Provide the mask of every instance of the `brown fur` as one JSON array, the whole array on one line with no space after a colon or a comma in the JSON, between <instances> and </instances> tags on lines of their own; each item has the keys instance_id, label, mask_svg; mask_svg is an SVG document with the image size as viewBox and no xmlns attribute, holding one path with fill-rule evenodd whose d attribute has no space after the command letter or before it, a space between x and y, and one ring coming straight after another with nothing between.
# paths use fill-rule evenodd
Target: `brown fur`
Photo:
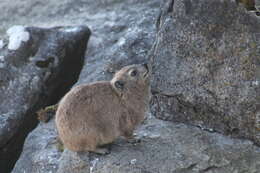
<instances>
[{"instance_id":1,"label":"brown fur","mask_svg":"<svg viewBox=\"0 0 260 173\"><path fill-rule=\"evenodd\" d=\"M131 65L123 68L115 74L114 78L110 81L103 81L87 84L79 85L66 94L59 104L56 114L56 123L59 135L59 136L65 147L73 151L92 151L94 152L98 150L100 146L113 142L119 136L131 137L136 126L144 120L145 116L145 112L148 106L149 98L149 72L147 68L143 65ZM116 82L120 81L124 83L123 89L117 87ZM136 77L133 77L129 74L135 69L138 73Z\"/></svg>"}]
</instances>

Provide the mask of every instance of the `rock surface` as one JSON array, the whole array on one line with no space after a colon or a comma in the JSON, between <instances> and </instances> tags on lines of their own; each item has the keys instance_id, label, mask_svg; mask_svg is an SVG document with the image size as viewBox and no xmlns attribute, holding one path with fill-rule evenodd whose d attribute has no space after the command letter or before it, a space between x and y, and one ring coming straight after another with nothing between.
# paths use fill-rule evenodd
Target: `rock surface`
<instances>
[{"instance_id":1,"label":"rock surface","mask_svg":"<svg viewBox=\"0 0 260 173\"><path fill-rule=\"evenodd\" d=\"M23 152L12 173L34 172L41 173L49 172L68 173L90 172L95 173L127 173L152 173L157 172L166 173L170 172L179 173L244 173L257 173L260 168L260 149L248 140L234 139L215 133L210 133L199 128L155 119L151 116L136 132L142 142L135 145L127 143L122 139L117 140L111 147L111 154L104 156L85 153L79 154L66 150L62 153L57 145L57 134L53 120L45 124L40 124L28 137L25 143ZM155 68L153 87L154 95L152 109L154 114L161 113L159 117L171 120L173 116L179 115L177 111L171 109L168 95L158 90L156 69L166 68L161 74L165 82L169 82L169 88L172 88L170 79L165 79L171 64L173 70L174 56L170 55L173 47L181 43L172 39L175 28L173 24L173 1L148 0L130 0L126 1L110 0L84 0L78 1L68 0L64 1L48 0L45 4L39 1L27 0L26 4L22 1L17 1L17 5L13 9L20 9L18 15L14 14L13 19L28 24L33 23L37 25L74 24L87 24L91 29L93 34L88 45L87 60L76 85L82 83L111 78L114 71L127 64L143 62L152 46L151 56L154 60L153 64ZM216 10L224 10L216 8L223 2L212 1L217 4L211 5L211 14L206 17L213 15L210 19L221 20L223 15L212 13ZM185 33L185 28L181 27L187 18L176 18L177 37L179 33ZM186 1L195 5L192 9L196 11L196 3L212 4L212 2L200 0ZM165 100L161 99L160 108L154 99L158 97L165 97ZM238 8L232 3L231 7L246 15L242 8ZM187 51L191 49L190 43L184 42L187 46ZM181 66L179 74L188 69ZM182 11L185 6L175 7L176 9ZM171 79L176 81L176 76L174 72ZM187 14L193 20L191 13L187 9ZM181 52L185 45L175 50ZM157 42L153 42L157 31ZM8 17L0 15L0 20ZM231 15L227 9L224 14ZM200 47L195 46L196 50L201 51ZM45 17L39 11L47 13ZM168 44L168 47L163 47L163 43ZM184 1L175 0L177 4ZM196 94L201 91L193 89ZM186 76L181 74L177 79ZM206 118L212 115L203 114ZM169 39L165 39L164 35L168 35ZM164 112L157 109L164 108ZM197 9L210 10L198 7ZM25 16L20 18L19 13ZM162 88L164 92L169 89ZM211 122L216 120L207 119ZM160 16L156 22L157 15ZM183 108L189 110L188 106ZM32 9L28 14L28 9ZM242 17L239 21L244 21ZM173 109L177 105L173 104ZM164 64L160 63L165 60ZM8 22L3 26L7 26Z\"/></svg>"},{"instance_id":2,"label":"rock surface","mask_svg":"<svg viewBox=\"0 0 260 173\"><path fill-rule=\"evenodd\" d=\"M59 163L59 159L63 153L58 150L57 136L57 132L56 129L54 125L54 121L49 121L51 122L44 124L40 123L34 131L28 135L24 144L24 146L22 154L15 166L15 167L12 172L21 172L19 173L28 172L42 173L51 172L56 172L58 168Z\"/></svg>"},{"instance_id":3,"label":"rock surface","mask_svg":"<svg viewBox=\"0 0 260 173\"><path fill-rule=\"evenodd\" d=\"M40 124L28 137L26 141L22 156L13 171L15 173L29 172L46 173L46 172L73 173L89 172L94 173L141 173L145 172L154 173L166 173L170 172L179 173L199 173L203 172L208 173L257 173L260 168L260 149L247 140L233 139L221 135L216 133L209 133L198 128L189 126L182 124L177 124L155 119L150 117L143 126L138 129L136 134L142 141L134 145L126 142L122 138L111 145L111 153L105 156L84 153L79 154L66 150L61 154L57 148L57 133L54 127L54 121L44 124Z\"/></svg>"},{"instance_id":4,"label":"rock surface","mask_svg":"<svg viewBox=\"0 0 260 173\"><path fill-rule=\"evenodd\" d=\"M260 0L255 0L255 6L258 11L260 10Z\"/></svg>"},{"instance_id":5,"label":"rock surface","mask_svg":"<svg viewBox=\"0 0 260 173\"><path fill-rule=\"evenodd\" d=\"M41 0L28 0L24 1L18 0L12 0L13 4L10 6L10 0L2 0L0 3L0 8L3 9L0 19L2 26L0 29L0 36L4 33L7 28L11 27L14 23L24 25L46 27L44 26L69 25L80 25L85 24L90 27L92 34L88 50L87 59L88 59L87 63L92 65L89 68L84 68L81 77L86 78L85 76L89 76L88 79L82 79L83 82L106 79L110 78L112 73L116 70L127 64L143 62L152 44L155 37L155 30L156 28L154 24L159 13L160 0L129 0L122 2L118 0L67 0L63 1L53 0L48 0L43 3ZM108 71L111 73L106 75L103 74Z\"/></svg>"},{"instance_id":6,"label":"rock surface","mask_svg":"<svg viewBox=\"0 0 260 173\"><path fill-rule=\"evenodd\" d=\"M247 12L243 7L238 7L236 3L231 1L207 0L192 1L188 0L169 0L163 8L158 25L158 33L155 45L151 53L153 68L153 79L152 86L154 94L152 110L155 115L161 119L179 122L186 122L218 131L223 133L246 138L251 139L260 145L260 58L260 20L254 14Z\"/></svg>"},{"instance_id":7,"label":"rock surface","mask_svg":"<svg viewBox=\"0 0 260 173\"><path fill-rule=\"evenodd\" d=\"M18 21L23 24L29 25L32 23L38 26L44 26L47 20L49 25L61 25L86 24L92 29L92 36L88 45L88 49L86 57L87 61L81 73L80 78L77 84L111 78L113 73L118 69L127 64L138 63L145 61L148 52L153 43L155 36L155 22L159 12L160 0L154 0L150 1L142 0L118 1L114 0L106 1L99 1L93 0L89 1L55 1L54 0L42 4L38 1L26 1L26 8L33 9L27 13L23 13L24 17L13 15L12 17L12 21L9 20L7 15L0 16L5 22L3 26L8 26L10 22ZM42 159L48 159L47 155L33 155L32 149L38 151L40 150L31 146L36 144L37 148L42 145L37 145L38 141L34 142L26 142L23 148L29 148L24 150L20 158L15 167L15 171L24 170L18 165L25 165L30 171L41 170L45 172L49 170L48 166L45 166L48 162L43 161L41 169L38 164L32 164L37 163ZM20 1L17 4L5 12L19 9L19 11L27 11L29 10L23 9L24 3ZM54 15L48 16L37 15L40 10L43 14L47 9L51 9ZM2 2L3 7L9 8L8 4ZM33 5L39 3L42 5ZM32 168L31 164L36 166ZM47 134L46 139L48 141ZM29 137L27 141L31 138Z\"/></svg>"},{"instance_id":8,"label":"rock surface","mask_svg":"<svg viewBox=\"0 0 260 173\"><path fill-rule=\"evenodd\" d=\"M86 47L90 34L90 30L86 27L81 26L77 27L60 27L47 29L31 27L23 28L22 26L18 26L8 33L10 37L9 44L13 45L3 48L0 53L1 58L0 75L0 137L0 172L5 172L11 169L21 151L25 136L37 125L37 118L35 112L46 105L55 103L69 90L72 84L76 82L81 68L83 64ZM18 33L16 28L20 28ZM12 50L8 50L11 46Z\"/></svg>"}]
</instances>

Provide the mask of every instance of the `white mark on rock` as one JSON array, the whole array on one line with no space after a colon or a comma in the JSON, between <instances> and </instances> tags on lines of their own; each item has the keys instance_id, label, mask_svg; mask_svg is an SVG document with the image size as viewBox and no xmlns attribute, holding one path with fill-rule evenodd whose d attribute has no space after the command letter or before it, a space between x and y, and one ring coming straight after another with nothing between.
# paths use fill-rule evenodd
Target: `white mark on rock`
<instances>
[{"instance_id":1,"label":"white mark on rock","mask_svg":"<svg viewBox=\"0 0 260 173\"><path fill-rule=\"evenodd\" d=\"M253 81L252 84L258 86L259 85L259 81L257 80L255 81Z\"/></svg>"},{"instance_id":2,"label":"white mark on rock","mask_svg":"<svg viewBox=\"0 0 260 173\"><path fill-rule=\"evenodd\" d=\"M145 131L142 135L143 137L147 137L148 135Z\"/></svg>"},{"instance_id":3,"label":"white mark on rock","mask_svg":"<svg viewBox=\"0 0 260 173\"><path fill-rule=\"evenodd\" d=\"M3 40L0 40L0 48L1 50L4 46L4 44Z\"/></svg>"},{"instance_id":4,"label":"white mark on rock","mask_svg":"<svg viewBox=\"0 0 260 173\"><path fill-rule=\"evenodd\" d=\"M90 172L91 173L93 173L93 171L97 164L99 160L100 159L96 158L95 159L91 161Z\"/></svg>"},{"instance_id":5,"label":"white mark on rock","mask_svg":"<svg viewBox=\"0 0 260 173\"><path fill-rule=\"evenodd\" d=\"M5 64L0 62L0 68L4 68L5 66Z\"/></svg>"},{"instance_id":6,"label":"white mark on rock","mask_svg":"<svg viewBox=\"0 0 260 173\"><path fill-rule=\"evenodd\" d=\"M124 45L126 43L126 39L123 37L119 39L118 44L120 46Z\"/></svg>"},{"instance_id":7,"label":"white mark on rock","mask_svg":"<svg viewBox=\"0 0 260 173\"><path fill-rule=\"evenodd\" d=\"M154 138L158 138L162 135L158 134L152 134L148 137L154 139Z\"/></svg>"},{"instance_id":8,"label":"white mark on rock","mask_svg":"<svg viewBox=\"0 0 260 173\"><path fill-rule=\"evenodd\" d=\"M24 26L22 26L16 25L18 26L14 26L8 29L7 32L6 32L9 37L9 41L8 48L10 50L17 50L20 46L22 42L24 42L28 41L30 37L29 32L26 31Z\"/></svg>"},{"instance_id":9,"label":"white mark on rock","mask_svg":"<svg viewBox=\"0 0 260 173\"><path fill-rule=\"evenodd\" d=\"M68 28L62 29L62 31L69 32L76 32L80 29L77 27L72 27Z\"/></svg>"},{"instance_id":10,"label":"white mark on rock","mask_svg":"<svg viewBox=\"0 0 260 173\"><path fill-rule=\"evenodd\" d=\"M211 132L214 132L214 129L210 128L207 129Z\"/></svg>"},{"instance_id":11,"label":"white mark on rock","mask_svg":"<svg viewBox=\"0 0 260 173\"><path fill-rule=\"evenodd\" d=\"M0 56L0 61L4 61L4 56Z\"/></svg>"},{"instance_id":12,"label":"white mark on rock","mask_svg":"<svg viewBox=\"0 0 260 173\"><path fill-rule=\"evenodd\" d=\"M129 162L133 165L136 164L137 160L138 159L133 159Z\"/></svg>"}]
</instances>

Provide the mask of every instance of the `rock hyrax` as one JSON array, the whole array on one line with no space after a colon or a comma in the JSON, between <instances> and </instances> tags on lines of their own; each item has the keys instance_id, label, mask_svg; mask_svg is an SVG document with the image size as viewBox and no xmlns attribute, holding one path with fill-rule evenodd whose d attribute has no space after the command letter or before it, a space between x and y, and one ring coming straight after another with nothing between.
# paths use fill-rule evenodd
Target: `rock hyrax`
<instances>
[{"instance_id":1,"label":"rock hyrax","mask_svg":"<svg viewBox=\"0 0 260 173\"><path fill-rule=\"evenodd\" d=\"M56 114L56 123L59 136L65 147L73 151L90 151L103 154L108 151L104 148L100 146L113 142L117 137L122 136L127 138L131 138L133 133L134 128L144 120L146 110L148 106L150 90L149 83L149 78L150 74L147 63L140 65L134 65L126 66L116 73L111 81L101 81L89 84L83 84L73 88L66 94L60 102Z\"/></svg>"}]
</instances>

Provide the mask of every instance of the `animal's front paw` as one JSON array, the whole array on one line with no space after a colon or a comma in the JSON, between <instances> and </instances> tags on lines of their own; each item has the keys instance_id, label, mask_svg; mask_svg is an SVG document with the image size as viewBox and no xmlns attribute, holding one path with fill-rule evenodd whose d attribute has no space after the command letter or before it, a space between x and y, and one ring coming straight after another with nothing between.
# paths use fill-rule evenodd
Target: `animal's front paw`
<instances>
[{"instance_id":1,"label":"animal's front paw","mask_svg":"<svg viewBox=\"0 0 260 173\"><path fill-rule=\"evenodd\" d=\"M110 153L110 150L107 148L98 148L94 151L93 152L98 154L105 155Z\"/></svg>"},{"instance_id":2,"label":"animal's front paw","mask_svg":"<svg viewBox=\"0 0 260 173\"><path fill-rule=\"evenodd\" d=\"M128 137L127 142L132 144L136 144L141 142L141 139L139 138L129 138Z\"/></svg>"}]
</instances>

